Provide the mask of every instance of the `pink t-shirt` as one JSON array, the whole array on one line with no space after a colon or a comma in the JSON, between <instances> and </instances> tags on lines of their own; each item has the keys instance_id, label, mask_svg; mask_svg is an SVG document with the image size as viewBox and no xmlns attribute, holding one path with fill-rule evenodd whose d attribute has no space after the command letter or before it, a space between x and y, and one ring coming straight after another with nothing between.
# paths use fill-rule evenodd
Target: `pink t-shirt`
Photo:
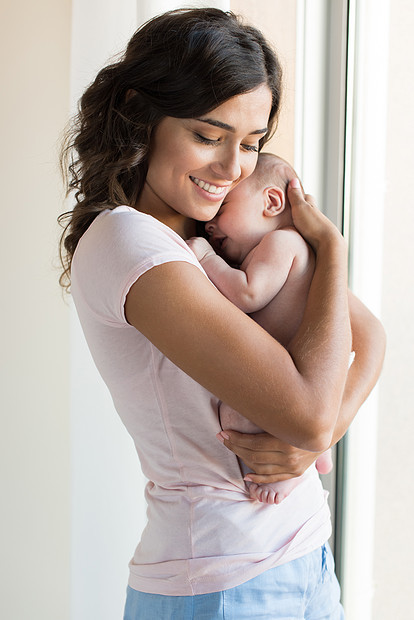
<instances>
[{"instance_id":1,"label":"pink t-shirt","mask_svg":"<svg viewBox=\"0 0 414 620\"><path fill-rule=\"evenodd\" d=\"M124 313L125 298L132 284L144 273L155 266L172 261L186 261L204 273L195 256L184 241L172 230L152 217L127 207L104 211L96 218L78 244L72 263L72 293L88 345L97 367L110 391L117 411L134 441L144 474L149 480L146 489L148 523L130 563L130 587L145 592L172 595L192 595L218 591L239 585L266 570L299 557L317 548L329 538L331 528L326 496L314 466L309 469L300 485L279 505L268 505L251 500L246 491L236 456L217 440L216 435L220 430L217 398L202 387L171 362L138 331L127 323Z\"/></svg>"}]
</instances>

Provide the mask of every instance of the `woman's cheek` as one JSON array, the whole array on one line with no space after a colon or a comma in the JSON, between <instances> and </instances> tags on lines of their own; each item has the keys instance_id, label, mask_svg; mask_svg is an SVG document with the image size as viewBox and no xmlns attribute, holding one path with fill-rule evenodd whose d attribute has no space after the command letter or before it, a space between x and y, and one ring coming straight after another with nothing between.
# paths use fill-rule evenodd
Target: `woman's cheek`
<instances>
[{"instance_id":1,"label":"woman's cheek","mask_svg":"<svg viewBox=\"0 0 414 620\"><path fill-rule=\"evenodd\" d=\"M246 160L242 163L244 164L242 170L242 179L246 178L252 174L256 166L258 158L258 153L247 153L245 154Z\"/></svg>"}]
</instances>

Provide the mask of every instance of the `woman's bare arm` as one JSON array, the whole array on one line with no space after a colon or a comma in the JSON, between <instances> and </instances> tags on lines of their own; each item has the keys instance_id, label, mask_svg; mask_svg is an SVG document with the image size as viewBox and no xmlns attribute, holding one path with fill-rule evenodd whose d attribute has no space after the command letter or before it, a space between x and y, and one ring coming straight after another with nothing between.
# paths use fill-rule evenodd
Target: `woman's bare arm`
<instances>
[{"instance_id":1,"label":"woman's bare arm","mask_svg":"<svg viewBox=\"0 0 414 620\"><path fill-rule=\"evenodd\" d=\"M317 251L316 267L304 319L289 353L260 327L218 292L197 268L188 263L174 262L163 264L148 271L130 288L125 307L127 320L140 331L174 363L204 387L266 431L294 445L314 451L323 450L330 442L340 408L347 373L348 355L351 346L347 297L346 252L343 241L332 224L304 200L301 191L291 191L290 198L301 212L302 229L309 229Z\"/></svg>"},{"instance_id":2,"label":"woman's bare arm","mask_svg":"<svg viewBox=\"0 0 414 620\"><path fill-rule=\"evenodd\" d=\"M345 387L343 399L337 422L332 436L331 445L337 443L347 430L359 409L377 382L382 368L385 350L385 332L379 320L368 310L364 304L351 293L349 293L349 302L355 359L349 371ZM224 441L225 445L257 473L248 475L255 483L270 483L300 475L315 461L319 454L299 449L266 433L254 435L244 434L225 429L229 439Z\"/></svg>"}]
</instances>

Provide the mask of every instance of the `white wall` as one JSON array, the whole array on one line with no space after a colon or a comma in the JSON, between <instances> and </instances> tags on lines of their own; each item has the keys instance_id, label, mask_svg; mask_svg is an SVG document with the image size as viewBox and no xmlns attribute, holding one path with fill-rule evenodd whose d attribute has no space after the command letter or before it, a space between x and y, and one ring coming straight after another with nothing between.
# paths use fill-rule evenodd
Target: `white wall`
<instances>
[{"instance_id":1,"label":"white wall","mask_svg":"<svg viewBox=\"0 0 414 620\"><path fill-rule=\"evenodd\" d=\"M414 137L413 111L414 107L414 56L413 52L414 8L410 0L391 0L390 5L389 28L389 64L387 93L388 109L386 132L385 208L382 315L388 336L388 349L379 393L380 407L378 422L376 501L373 616L374 620L386 620L390 618L409 620L413 617L412 588L414 545L412 522L414 511L413 452L414 422L414 321L414 245L413 241L414 221L414 155L413 151Z\"/></svg>"},{"instance_id":2,"label":"white wall","mask_svg":"<svg viewBox=\"0 0 414 620\"><path fill-rule=\"evenodd\" d=\"M2 234L0 267L2 288L1 319L1 411L2 425L0 454L1 498L0 528L1 574L0 618L17 620L69 620L70 492L69 437L69 310L63 302L57 281L59 271L55 268L58 231L56 218L62 208L60 179L57 167L57 142L68 113L69 87L70 2L65 0L22 0L2 3L0 127L1 143L0 161Z\"/></svg>"},{"instance_id":3,"label":"white wall","mask_svg":"<svg viewBox=\"0 0 414 620\"><path fill-rule=\"evenodd\" d=\"M143 497L144 479L140 473L138 460L132 442L118 418L107 390L95 368L86 344L74 309L71 303L71 334L70 341L71 383L70 387L71 429L70 439L71 451L71 619L76 620L108 620L122 617L128 573L128 563L145 522L145 507ZM99 70L115 55L122 51L137 26L137 8L135 0L125 0L121 3L110 0L72 0L71 80L71 109L75 110L78 99Z\"/></svg>"},{"instance_id":4,"label":"white wall","mask_svg":"<svg viewBox=\"0 0 414 620\"><path fill-rule=\"evenodd\" d=\"M348 84L351 104L348 108L347 129L348 134L347 173L349 177L349 191L347 195L351 217L350 228L350 282L352 290L377 316L381 315L384 214L384 180L385 176L388 66L388 30L389 0L368 0L364 3L351 2L349 34L353 60L349 72L352 76ZM360 410L348 434L347 449L345 511L345 533L343 561L343 595L345 611L349 620L370 619L377 616L372 616L374 558L373 525L375 521L375 499L378 390L375 390Z\"/></svg>"}]
</instances>

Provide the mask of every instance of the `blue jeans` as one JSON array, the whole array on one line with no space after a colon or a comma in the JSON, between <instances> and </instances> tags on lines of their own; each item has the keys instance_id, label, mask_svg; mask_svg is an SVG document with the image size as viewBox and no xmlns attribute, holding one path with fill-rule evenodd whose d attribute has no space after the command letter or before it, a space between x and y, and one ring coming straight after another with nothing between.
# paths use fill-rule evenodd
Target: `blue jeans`
<instances>
[{"instance_id":1,"label":"blue jeans","mask_svg":"<svg viewBox=\"0 0 414 620\"><path fill-rule=\"evenodd\" d=\"M128 586L124 620L291 620L344 620L344 613L340 601L340 588L334 572L334 560L328 544L300 558L267 571L241 585L220 592L191 596L168 596L144 593L134 590Z\"/></svg>"}]
</instances>

